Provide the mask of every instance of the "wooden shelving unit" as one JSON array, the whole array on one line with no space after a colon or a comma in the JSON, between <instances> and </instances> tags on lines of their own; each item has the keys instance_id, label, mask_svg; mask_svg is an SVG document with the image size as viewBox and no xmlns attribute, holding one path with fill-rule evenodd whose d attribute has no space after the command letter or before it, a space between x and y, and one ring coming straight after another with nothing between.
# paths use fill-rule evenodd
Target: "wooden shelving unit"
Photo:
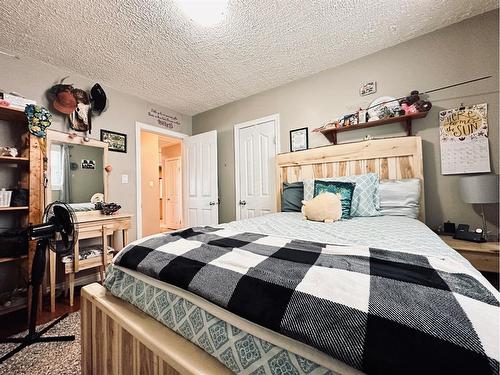
<instances>
[{"instance_id":1,"label":"wooden shelving unit","mask_svg":"<svg viewBox=\"0 0 500 375\"><path fill-rule=\"evenodd\" d=\"M412 135L412 120L416 119L425 118L428 112L420 112L412 114L401 116L393 117L381 120L378 120L350 126L338 128L331 128L320 131L332 144L337 144L337 133L356 130L374 127L384 125L396 123L400 123L404 125L408 137Z\"/></svg>"},{"instance_id":2,"label":"wooden shelving unit","mask_svg":"<svg viewBox=\"0 0 500 375\"><path fill-rule=\"evenodd\" d=\"M24 256L16 257L8 257L0 258L0 263L7 263L11 262L20 261L27 259L29 257L26 255L22 255Z\"/></svg>"},{"instance_id":3,"label":"wooden shelving unit","mask_svg":"<svg viewBox=\"0 0 500 375\"><path fill-rule=\"evenodd\" d=\"M12 223L12 228L22 229L31 224L40 223L43 205L42 196L43 188L42 155L37 138L28 132L27 120L23 110L15 108L0 106L0 146L13 146L17 148L20 155L16 157L0 156L0 188L16 188L27 189L29 193L29 201L27 206L15 207L0 207L0 219L4 223ZM31 267L36 243L30 241L28 246L27 253L19 256L12 256L0 257L1 272L20 272L16 268L21 267L26 274L25 279L29 280ZM13 296L9 306L0 306L0 316L28 307L28 299L23 295ZM9 294L10 287L0 284L0 292ZM16 287L27 287L20 284Z\"/></svg>"},{"instance_id":4,"label":"wooden shelving unit","mask_svg":"<svg viewBox=\"0 0 500 375\"><path fill-rule=\"evenodd\" d=\"M0 207L0 211L24 211L29 210L29 207L27 206L20 206L18 207Z\"/></svg>"},{"instance_id":5,"label":"wooden shelving unit","mask_svg":"<svg viewBox=\"0 0 500 375\"><path fill-rule=\"evenodd\" d=\"M27 157L16 157L0 156L0 163L27 163L29 162L29 158Z\"/></svg>"}]
</instances>

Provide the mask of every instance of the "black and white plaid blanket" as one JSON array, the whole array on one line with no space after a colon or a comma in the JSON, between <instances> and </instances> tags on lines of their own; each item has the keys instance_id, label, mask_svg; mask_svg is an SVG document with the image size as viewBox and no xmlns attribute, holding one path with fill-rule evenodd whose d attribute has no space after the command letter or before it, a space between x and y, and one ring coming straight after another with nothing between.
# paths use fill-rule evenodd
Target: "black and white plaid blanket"
<instances>
[{"instance_id":1,"label":"black and white plaid blanket","mask_svg":"<svg viewBox=\"0 0 500 375\"><path fill-rule=\"evenodd\" d=\"M115 259L116 264L190 291L246 319L314 347L356 368L369 373L392 374L497 374L499 370L499 348L498 335L499 301L496 295L476 279L466 264L444 258L423 256L359 246L338 246L206 227L150 237L128 246Z\"/></svg>"}]
</instances>

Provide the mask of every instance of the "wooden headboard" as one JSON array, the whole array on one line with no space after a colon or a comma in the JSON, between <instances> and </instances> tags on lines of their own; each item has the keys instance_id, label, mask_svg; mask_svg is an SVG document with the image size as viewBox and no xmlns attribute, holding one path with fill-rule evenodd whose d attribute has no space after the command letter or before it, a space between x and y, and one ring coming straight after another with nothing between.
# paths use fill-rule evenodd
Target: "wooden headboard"
<instances>
[{"instance_id":1,"label":"wooden headboard","mask_svg":"<svg viewBox=\"0 0 500 375\"><path fill-rule=\"evenodd\" d=\"M396 179L417 178L421 179L420 220L425 221L424 184L422 150L422 141L420 137L414 136L407 136L366 141L321 147L297 152L280 154L276 156L277 170L277 212L281 211L281 196L283 183L301 181L308 178L324 178L353 175L368 173L377 173L381 179Z\"/></svg>"}]
</instances>

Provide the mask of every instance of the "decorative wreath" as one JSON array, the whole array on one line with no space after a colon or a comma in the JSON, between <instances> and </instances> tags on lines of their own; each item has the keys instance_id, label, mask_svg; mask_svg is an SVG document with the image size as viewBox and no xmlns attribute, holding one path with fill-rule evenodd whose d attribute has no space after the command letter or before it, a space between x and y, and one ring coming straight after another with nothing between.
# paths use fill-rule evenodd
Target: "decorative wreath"
<instances>
[{"instance_id":1,"label":"decorative wreath","mask_svg":"<svg viewBox=\"0 0 500 375\"><path fill-rule=\"evenodd\" d=\"M25 106L25 113L27 117L28 121L28 128L30 133L40 138L45 138L46 134L46 129L51 125L51 121L52 115L46 108L36 105L30 104Z\"/></svg>"}]
</instances>

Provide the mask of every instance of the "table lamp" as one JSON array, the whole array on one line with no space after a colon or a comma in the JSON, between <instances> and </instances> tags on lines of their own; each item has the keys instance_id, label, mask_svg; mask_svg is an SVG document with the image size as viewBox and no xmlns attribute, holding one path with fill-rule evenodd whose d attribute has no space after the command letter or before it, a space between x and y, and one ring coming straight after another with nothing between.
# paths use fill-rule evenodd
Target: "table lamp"
<instances>
[{"instance_id":1,"label":"table lamp","mask_svg":"<svg viewBox=\"0 0 500 375\"><path fill-rule=\"evenodd\" d=\"M483 232L483 238L487 241L487 227L484 210L484 205L487 204L499 203L499 175L495 174L482 174L484 175L467 176L461 177L459 184L460 194L463 202L473 204L481 204L481 213L483 224L482 228Z\"/></svg>"}]
</instances>

